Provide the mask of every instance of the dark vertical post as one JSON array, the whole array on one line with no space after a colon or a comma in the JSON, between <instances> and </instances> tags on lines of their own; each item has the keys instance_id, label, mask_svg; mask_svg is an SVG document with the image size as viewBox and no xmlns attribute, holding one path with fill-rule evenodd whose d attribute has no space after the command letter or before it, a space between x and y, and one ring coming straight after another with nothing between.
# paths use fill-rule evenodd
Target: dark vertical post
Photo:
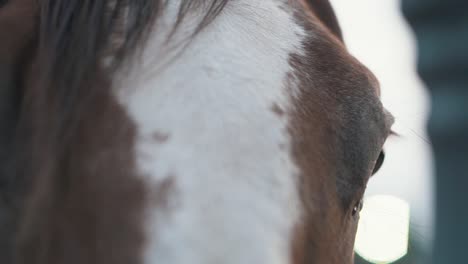
<instances>
[{"instance_id":1,"label":"dark vertical post","mask_svg":"<svg viewBox=\"0 0 468 264\"><path fill-rule=\"evenodd\" d=\"M436 162L436 230L433 260L435 264L462 263L468 263L467 251L468 247L468 12L468 2L461 0L402 0L402 7L405 15L416 34L418 42L419 56L418 68L420 75L427 85L431 93L432 101L432 111L428 127L433 146Z\"/></svg>"}]
</instances>

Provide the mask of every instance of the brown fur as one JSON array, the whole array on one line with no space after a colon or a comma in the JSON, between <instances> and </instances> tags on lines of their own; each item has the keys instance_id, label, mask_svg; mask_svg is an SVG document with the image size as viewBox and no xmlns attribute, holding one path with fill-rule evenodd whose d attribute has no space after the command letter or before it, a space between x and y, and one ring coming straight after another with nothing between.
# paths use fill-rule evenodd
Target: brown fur
<instances>
[{"instance_id":1,"label":"brown fur","mask_svg":"<svg viewBox=\"0 0 468 264\"><path fill-rule=\"evenodd\" d=\"M31 179L34 187L26 207L18 242L17 263L33 264L76 263L141 263L142 247L145 240L143 225L143 212L147 192L140 176L135 170L133 147L135 136L135 129L133 124L111 95L108 80L101 73L87 83L99 91L88 105L88 110L80 115L75 132L71 135L67 146L63 146L63 152L57 155L52 141L39 132L46 133L44 124L36 124L35 128L39 138L33 138L33 157L31 169L37 171ZM43 112L27 111L32 119L41 118L44 122Z\"/></svg>"},{"instance_id":2,"label":"brown fur","mask_svg":"<svg viewBox=\"0 0 468 264\"><path fill-rule=\"evenodd\" d=\"M297 107L289 112L291 119L289 132L293 141L292 153L300 169L299 186L304 209L303 217L296 227L292 245L292 259L294 264L317 263L342 264L352 263L354 238L358 220L351 215L353 206L361 199L374 164L389 132L390 124L386 123L385 113L379 99L375 80L371 73L347 52L342 42L333 36L330 30L316 20L322 18L300 10L297 13L297 19L311 35L305 43L306 55L291 54L291 66L295 69L291 78L299 83L300 97L293 104ZM313 14L320 13L324 10L312 5Z\"/></svg>"},{"instance_id":3,"label":"brown fur","mask_svg":"<svg viewBox=\"0 0 468 264\"><path fill-rule=\"evenodd\" d=\"M306 2L306 6L308 6L311 11L316 15L321 23L333 34L343 42L343 37L342 32L335 14L329 1L330 0L301 0Z\"/></svg>"},{"instance_id":4,"label":"brown fur","mask_svg":"<svg viewBox=\"0 0 468 264\"><path fill-rule=\"evenodd\" d=\"M275 104L277 103L273 104L271 109L273 112L274 113L278 116L281 117L283 117L285 113L283 109L277 104Z\"/></svg>"}]
</instances>

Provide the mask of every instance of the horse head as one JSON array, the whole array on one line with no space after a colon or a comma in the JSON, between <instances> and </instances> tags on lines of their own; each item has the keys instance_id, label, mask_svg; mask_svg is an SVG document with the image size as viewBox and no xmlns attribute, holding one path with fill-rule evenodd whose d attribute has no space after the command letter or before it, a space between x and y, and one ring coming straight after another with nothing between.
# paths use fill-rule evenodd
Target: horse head
<instances>
[{"instance_id":1,"label":"horse head","mask_svg":"<svg viewBox=\"0 0 468 264\"><path fill-rule=\"evenodd\" d=\"M25 15L32 21L24 30L34 38L29 38L31 52L19 75L21 83L9 82L2 89L19 91L12 145L15 177L19 178L24 196L17 210L15 240L16 263L140 263L144 264L271 263L285 264L326 263L353 263L353 245L363 196L368 180L381 164L383 144L390 132L392 119L380 102L378 82L371 72L351 55L344 44L338 22L328 1L322 0L203 0L135 1L113 0L41 0ZM11 0L0 9L1 36L8 31L3 21L12 14L8 8L28 0ZM0 62L12 50L25 54L22 43L0 48ZM16 57L5 64L10 68L20 59ZM12 34L22 36L21 28L13 28Z\"/></svg>"}]
</instances>

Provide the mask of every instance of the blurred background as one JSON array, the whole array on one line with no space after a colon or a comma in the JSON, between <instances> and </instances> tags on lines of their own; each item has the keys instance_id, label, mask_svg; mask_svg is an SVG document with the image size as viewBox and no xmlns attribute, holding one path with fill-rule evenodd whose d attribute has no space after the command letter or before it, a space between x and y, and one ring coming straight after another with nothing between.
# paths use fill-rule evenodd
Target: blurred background
<instances>
[{"instance_id":1,"label":"blurred background","mask_svg":"<svg viewBox=\"0 0 468 264\"><path fill-rule=\"evenodd\" d=\"M362 0L358 1L340 0L331 0L341 25L346 43L351 53L367 66L377 77L381 83L383 104L395 117L395 124L393 130L400 136L389 138L385 145L386 159L382 169L370 181L366 195L370 196L378 194L392 195L401 198L409 203L411 212L410 241L408 254L400 260L393 263L409 263L414 264L425 263L433 240L434 211L433 170L432 154L428 137L426 131L426 124L429 113L429 95L416 73L416 42L413 34L402 14L399 0ZM368 263L357 255L356 264Z\"/></svg>"}]
</instances>

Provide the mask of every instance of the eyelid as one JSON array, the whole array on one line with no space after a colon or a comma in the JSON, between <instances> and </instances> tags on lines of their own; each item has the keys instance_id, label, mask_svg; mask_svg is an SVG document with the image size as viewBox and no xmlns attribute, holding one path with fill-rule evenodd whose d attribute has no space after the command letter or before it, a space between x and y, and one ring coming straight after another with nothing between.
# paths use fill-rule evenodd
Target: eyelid
<instances>
[{"instance_id":1,"label":"eyelid","mask_svg":"<svg viewBox=\"0 0 468 264\"><path fill-rule=\"evenodd\" d=\"M381 168L385 160L385 151L383 150L380 152L375 164L371 175L373 175L377 173Z\"/></svg>"}]
</instances>

